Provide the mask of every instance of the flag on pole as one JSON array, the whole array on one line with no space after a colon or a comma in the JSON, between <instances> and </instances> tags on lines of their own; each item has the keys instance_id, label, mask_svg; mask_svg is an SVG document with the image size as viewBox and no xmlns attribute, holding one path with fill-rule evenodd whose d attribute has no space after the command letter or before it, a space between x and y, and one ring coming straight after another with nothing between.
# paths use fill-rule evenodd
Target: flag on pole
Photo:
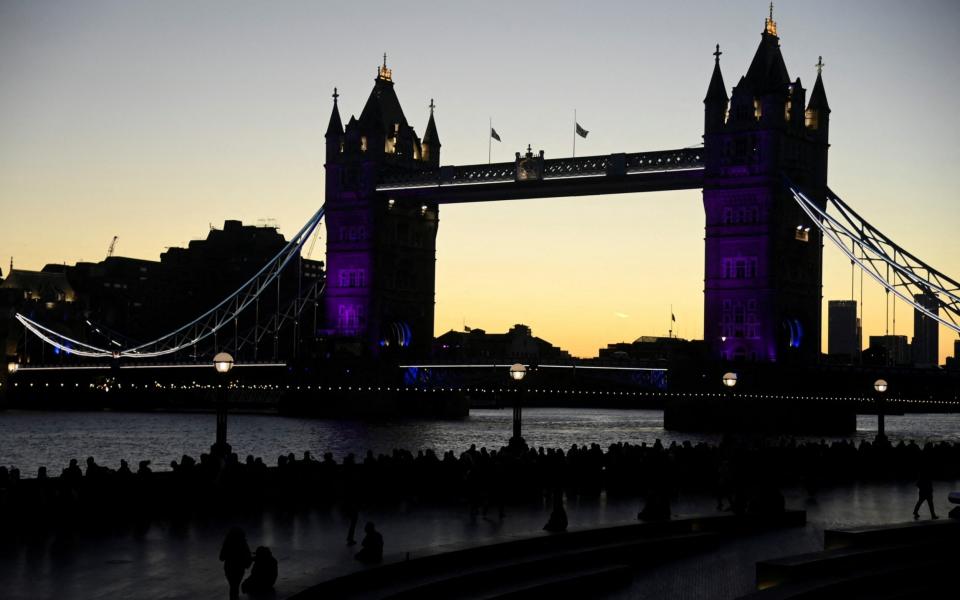
<instances>
[{"instance_id":1,"label":"flag on pole","mask_svg":"<svg viewBox=\"0 0 960 600\"><path fill-rule=\"evenodd\" d=\"M490 127L490 135L492 139L494 139L499 142L502 140L494 128Z\"/></svg>"},{"instance_id":2,"label":"flag on pole","mask_svg":"<svg viewBox=\"0 0 960 600\"><path fill-rule=\"evenodd\" d=\"M672 322L676 322L675 314L671 313L671 318Z\"/></svg>"},{"instance_id":3,"label":"flag on pole","mask_svg":"<svg viewBox=\"0 0 960 600\"><path fill-rule=\"evenodd\" d=\"M589 132L577 123L575 121L575 128L577 135L578 135L583 138L586 139Z\"/></svg>"}]
</instances>

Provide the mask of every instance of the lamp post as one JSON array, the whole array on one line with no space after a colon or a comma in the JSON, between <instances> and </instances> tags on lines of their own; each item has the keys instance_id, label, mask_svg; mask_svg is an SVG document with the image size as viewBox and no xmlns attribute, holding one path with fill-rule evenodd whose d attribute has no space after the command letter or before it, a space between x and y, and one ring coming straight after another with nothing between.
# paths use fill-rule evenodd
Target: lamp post
<instances>
[{"instance_id":1,"label":"lamp post","mask_svg":"<svg viewBox=\"0 0 960 600\"><path fill-rule=\"evenodd\" d=\"M526 374L526 367L521 363L514 363L509 370L509 375L512 380L516 382L517 390L514 396L513 415L513 435L509 442L509 447L521 448L526 445L521 435L521 425L522 411L521 407L522 381Z\"/></svg>"},{"instance_id":2,"label":"lamp post","mask_svg":"<svg viewBox=\"0 0 960 600\"><path fill-rule=\"evenodd\" d=\"M226 397L227 391L225 388L218 391L216 402L216 438L215 443L211 449L212 453L216 456L222 456L226 454L229 448L226 441L227 433L227 408ZM226 381L229 373L234 365L234 359L229 353L222 352L214 356L213 364L217 372L222 375L221 379Z\"/></svg>"},{"instance_id":3,"label":"lamp post","mask_svg":"<svg viewBox=\"0 0 960 600\"><path fill-rule=\"evenodd\" d=\"M737 374L733 372L728 372L723 375L722 380L723 385L731 391L736 386L737 382Z\"/></svg>"},{"instance_id":4,"label":"lamp post","mask_svg":"<svg viewBox=\"0 0 960 600\"><path fill-rule=\"evenodd\" d=\"M885 420L883 400L883 394L888 390L888 384L886 380L882 379L877 379L874 383L874 389L876 392L876 404L878 419L878 431L876 441L881 442L886 440L885 429Z\"/></svg>"}]
</instances>

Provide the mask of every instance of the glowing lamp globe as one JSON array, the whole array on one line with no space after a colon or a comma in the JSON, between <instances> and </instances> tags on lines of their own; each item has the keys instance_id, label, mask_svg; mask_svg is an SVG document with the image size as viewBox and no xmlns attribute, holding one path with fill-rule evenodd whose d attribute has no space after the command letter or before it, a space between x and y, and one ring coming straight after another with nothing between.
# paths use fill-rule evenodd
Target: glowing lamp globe
<instances>
[{"instance_id":1,"label":"glowing lamp globe","mask_svg":"<svg viewBox=\"0 0 960 600\"><path fill-rule=\"evenodd\" d=\"M8 370L8 373L12 375L12 374L16 373L19 367L18 363L14 362L10 362L7 366Z\"/></svg>"},{"instance_id":2,"label":"glowing lamp globe","mask_svg":"<svg viewBox=\"0 0 960 600\"><path fill-rule=\"evenodd\" d=\"M874 389L879 393L884 393L888 388L888 383L883 379L879 379L874 382Z\"/></svg>"},{"instance_id":3,"label":"glowing lamp globe","mask_svg":"<svg viewBox=\"0 0 960 600\"><path fill-rule=\"evenodd\" d=\"M228 353L222 352L215 355L213 362L214 366L218 373L225 374L229 372L234 367L234 358Z\"/></svg>"},{"instance_id":4,"label":"glowing lamp globe","mask_svg":"<svg viewBox=\"0 0 960 600\"><path fill-rule=\"evenodd\" d=\"M732 388L736 385L737 381L737 377L736 373L730 372L726 372L722 378L722 382L725 387Z\"/></svg>"},{"instance_id":5,"label":"glowing lamp globe","mask_svg":"<svg viewBox=\"0 0 960 600\"><path fill-rule=\"evenodd\" d=\"M509 372L510 378L516 381L519 381L523 379L526 373L526 368L523 364L519 363L515 363L510 367Z\"/></svg>"}]
</instances>

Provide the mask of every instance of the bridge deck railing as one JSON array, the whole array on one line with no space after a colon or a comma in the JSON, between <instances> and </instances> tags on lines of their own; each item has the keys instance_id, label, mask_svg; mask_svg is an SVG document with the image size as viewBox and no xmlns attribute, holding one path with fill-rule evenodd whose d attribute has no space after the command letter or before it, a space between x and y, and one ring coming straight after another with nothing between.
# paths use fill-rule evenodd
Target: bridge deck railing
<instances>
[{"instance_id":1,"label":"bridge deck railing","mask_svg":"<svg viewBox=\"0 0 960 600\"><path fill-rule=\"evenodd\" d=\"M621 176L645 173L699 169L703 168L703 148L685 148L672 150L549 159L542 161L542 180L582 177ZM382 191L402 189L470 185L493 183L505 183L517 181L517 161L496 163L453 166L444 166L437 168L417 170L394 170L383 173L376 188Z\"/></svg>"}]
</instances>

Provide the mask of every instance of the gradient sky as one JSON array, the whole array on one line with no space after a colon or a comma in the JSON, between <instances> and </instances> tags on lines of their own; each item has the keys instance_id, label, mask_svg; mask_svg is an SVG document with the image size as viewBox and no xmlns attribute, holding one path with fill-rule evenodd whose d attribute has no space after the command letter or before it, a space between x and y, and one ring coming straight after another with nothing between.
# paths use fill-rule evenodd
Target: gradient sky
<instances>
[{"instance_id":1,"label":"gradient sky","mask_svg":"<svg viewBox=\"0 0 960 600\"><path fill-rule=\"evenodd\" d=\"M102 259L114 234L120 255L156 259L166 246L185 244L226 219L275 219L284 235L294 233L323 200L323 137L336 84L344 120L361 111L384 50L407 117L421 135L434 97L444 165L486 161L488 116L504 140L494 144L494 160L508 160L528 143L554 157L570 155L573 108L590 136L577 142L577 155L678 148L702 142L703 101L718 41L728 88L744 73L760 39L767 2L406 2L68 1L0 1L0 266L38 269L47 263ZM700 191L443 206L438 239L436 333L469 325L499 332L518 322L577 355L592 356L607 343L668 333L671 303L677 318L674 333L687 338L702 337L703 215ZM955 185L960 156L960 35L960 4L949 1L793 1L776 3L775 14L788 71L811 89L818 55L823 55L825 88L832 108L829 185L873 224L933 266L960 279L960 213ZM825 248L825 299L850 298L850 266L835 248ZM864 287L865 337L885 332L884 293L868 280ZM912 310L899 304L896 333L912 336ZM951 353L954 335L941 327L941 359Z\"/></svg>"}]
</instances>

